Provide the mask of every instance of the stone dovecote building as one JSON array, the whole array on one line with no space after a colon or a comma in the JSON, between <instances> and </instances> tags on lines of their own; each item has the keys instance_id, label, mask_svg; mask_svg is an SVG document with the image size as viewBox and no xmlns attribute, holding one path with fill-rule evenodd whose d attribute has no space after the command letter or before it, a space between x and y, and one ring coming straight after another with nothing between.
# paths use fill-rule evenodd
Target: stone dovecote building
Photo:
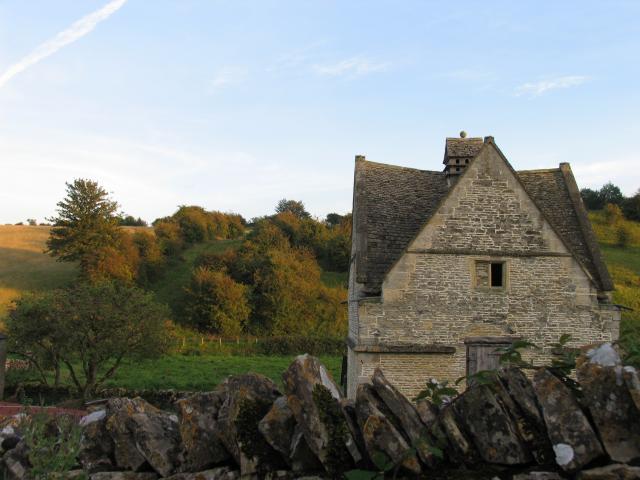
<instances>
[{"instance_id":1,"label":"stone dovecote building","mask_svg":"<svg viewBox=\"0 0 640 480\"><path fill-rule=\"evenodd\" d=\"M349 283L348 394L353 397L358 383L368 381L375 368L380 366L389 380L410 397L422 389L429 378L452 381L466 374L497 366L495 348L521 337L539 344L543 349L529 354L534 361L548 361L553 344L564 333L571 334L573 346L618 339L620 309L611 303L612 282L603 261L569 164L563 163L554 169L515 171L491 138L460 138L447 138L443 171L427 171L367 161L363 156L356 156L353 203L353 241Z\"/></svg>"}]
</instances>

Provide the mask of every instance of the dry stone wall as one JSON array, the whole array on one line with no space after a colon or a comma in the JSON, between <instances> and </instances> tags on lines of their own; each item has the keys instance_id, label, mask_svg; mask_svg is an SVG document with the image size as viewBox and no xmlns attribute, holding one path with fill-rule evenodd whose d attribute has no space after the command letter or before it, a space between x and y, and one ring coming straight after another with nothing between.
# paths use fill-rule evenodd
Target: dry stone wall
<instances>
[{"instance_id":1,"label":"dry stone wall","mask_svg":"<svg viewBox=\"0 0 640 480\"><path fill-rule=\"evenodd\" d=\"M584 396L577 396L553 369L541 368L534 372L532 381L516 367L497 371L491 382L478 385L441 405L424 398L414 404L386 379L383 370L375 370L370 383L359 384L355 401L346 400L324 366L308 354L296 358L284 375L284 392L280 392L273 382L259 375L250 374L231 377L212 392L196 394L178 401L178 415L160 410L141 399L114 398L81 420L83 433L78 470L64 478L78 478L87 474L91 480L152 480L160 477L175 480L234 480L240 478L294 479L299 478L341 478L359 468L361 477L383 471L400 478L460 478L518 480L575 478L580 479L640 479L640 444L640 383L636 369L621 364L620 358L610 343L585 349L576 365ZM20 419L14 419L10 433L7 424L2 431L3 463L9 479L29 479L29 448L20 437Z\"/></svg>"}]
</instances>

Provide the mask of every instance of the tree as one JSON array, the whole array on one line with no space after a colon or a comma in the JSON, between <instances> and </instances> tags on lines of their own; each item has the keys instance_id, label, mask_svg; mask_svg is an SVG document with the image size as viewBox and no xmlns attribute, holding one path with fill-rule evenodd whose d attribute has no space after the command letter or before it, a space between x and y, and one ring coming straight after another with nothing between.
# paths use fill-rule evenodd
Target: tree
<instances>
[{"instance_id":1,"label":"tree","mask_svg":"<svg viewBox=\"0 0 640 480\"><path fill-rule=\"evenodd\" d=\"M275 210L277 214L285 212L291 212L296 216L300 218L310 218L311 215L306 211L304 204L302 201L289 200L285 199L281 199L278 203Z\"/></svg>"},{"instance_id":2,"label":"tree","mask_svg":"<svg viewBox=\"0 0 640 480\"><path fill-rule=\"evenodd\" d=\"M36 219L31 218L27 219L28 226L36 226L37 224L37 223Z\"/></svg>"},{"instance_id":3,"label":"tree","mask_svg":"<svg viewBox=\"0 0 640 480\"><path fill-rule=\"evenodd\" d=\"M27 304L19 302L11 312L8 327L9 338L27 338L25 332L30 330L38 333L37 337L46 339L59 361L68 371L72 381L84 399L90 398L103 383L114 375L124 359L135 359L152 358L164 352L168 346L165 325L168 314L167 308L156 303L151 295L137 288L114 282L102 282L90 283L84 282L69 289L56 291L42 298L35 298ZM27 356L31 350L31 344L16 343L12 344L19 355Z\"/></svg>"},{"instance_id":4,"label":"tree","mask_svg":"<svg viewBox=\"0 0 640 480\"><path fill-rule=\"evenodd\" d=\"M199 267L194 270L190 285L185 291L185 311L188 321L194 326L200 330L229 336L241 334L247 322L251 311L248 300L248 287L236 282L225 272L212 270L205 267Z\"/></svg>"},{"instance_id":5,"label":"tree","mask_svg":"<svg viewBox=\"0 0 640 480\"><path fill-rule=\"evenodd\" d=\"M140 217L136 218L131 215L125 215L123 214L118 216L118 224L121 226L145 227L148 226L147 222Z\"/></svg>"},{"instance_id":6,"label":"tree","mask_svg":"<svg viewBox=\"0 0 640 480\"><path fill-rule=\"evenodd\" d=\"M56 328L54 314L57 296L52 292L46 293L27 293L16 301L6 320L6 326L8 334L8 351L25 359L38 373L43 384L48 384L47 372L54 369L54 385L59 385L61 361L58 351L59 341L65 341L65 335L60 336L60 332Z\"/></svg>"},{"instance_id":7,"label":"tree","mask_svg":"<svg viewBox=\"0 0 640 480\"><path fill-rule=\"evenodd\" d=\"M603 205L612 204L619 206L622 204L624 197L619 187L616 186L610 182L609 182L600 189L599 194Z\"/></svg>"},{"instance_id":8,"label":"tree","mask_svg":"<svg viewBox=\"0 0 640 480\"><path fill-rule=\"evenodd\" d=\"M117 215L118 204L109 198L108 193L96 182L84 179L76 179L71 183L67 183L67 196L57 204L57 210L58 216L49 219L53 224L47 243L48 253L61 261L79 261L81 274L85 276L89 273L89 269L93 256L102 249L116 246L119 236Z\"/></svg>"},{"instance_id":9,"label":"tree","mask_svg":"<svg viewBox=\"0 0 640 480\"><path fill-rule=\"evenodd\" d=\"M585 207L589 210L599 210L603 208L604 204L600 196L599 190L593 190L588 188L584 188L580 191Z\"/></svg>"},{"instance_id":10,"label":"tree","mask_svg":"<svg viewBox=\"0 0 640 480\"><path fill-rule=\"evenodd\" d=\"M622 209L625 217L630 220L636 221L640 221L640 189L631 197L625 198L625 199L622 205Z\"/></svg>"},{"instance_id":11,"label":"tree","mask_svg":"<svg viewBox=\"0 0 640 480\"><path fill-rule=\"evenodd\" d=\"M343 218L343 216L337 213L330 213L326 215L325 223L330 227L334 227L338 225L339 225Z\"/></svg>"}]
</instances>

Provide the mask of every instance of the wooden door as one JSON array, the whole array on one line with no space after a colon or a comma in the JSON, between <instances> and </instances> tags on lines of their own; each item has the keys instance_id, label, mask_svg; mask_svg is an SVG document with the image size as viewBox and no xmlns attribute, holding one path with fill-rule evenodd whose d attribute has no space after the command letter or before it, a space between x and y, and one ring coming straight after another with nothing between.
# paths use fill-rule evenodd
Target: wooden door
<instances>
[{"instance_id":1,"label":"wooden door","mask_svg":"<svg viewBox=\"0 0 640 480\"><path fill-rule=\"evenodd\" d=\"M466 373L468 377L480 371L489 370L494 370L500 368L500 358L501 352L496 351L498 348L507 347L512 343L514 339L506 337L478 337L465 339L466 349Z\"/></svg>"}]
</instances>

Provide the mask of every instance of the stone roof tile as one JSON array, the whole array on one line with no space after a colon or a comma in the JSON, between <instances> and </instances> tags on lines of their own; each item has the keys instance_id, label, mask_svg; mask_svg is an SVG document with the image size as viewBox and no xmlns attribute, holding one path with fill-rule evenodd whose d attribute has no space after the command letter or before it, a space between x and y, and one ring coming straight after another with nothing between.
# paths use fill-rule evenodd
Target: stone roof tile
<instances>
[{"instance_id":1,"label":"stone roof tile","mask_svg":"<svg viewBox=\"0 0 640 480\"><path fill-rule=\"evenodd\" d=\"M359 160L356 164L356 200L354 213L359 226L358 233L365 236L357 261L358 281L363 283L367 294L379 294L384 277L422 227L434 213L449 189L444 172L428 171ZM569 185L571 179L559 168L516 172L527 192L568 247L589 273L600 290L610 291L613 287L587 219L582 204L576 206L575 185ZM447 139L447 149L450 141L460 139Z\"/></svg>"}]
</instances>

